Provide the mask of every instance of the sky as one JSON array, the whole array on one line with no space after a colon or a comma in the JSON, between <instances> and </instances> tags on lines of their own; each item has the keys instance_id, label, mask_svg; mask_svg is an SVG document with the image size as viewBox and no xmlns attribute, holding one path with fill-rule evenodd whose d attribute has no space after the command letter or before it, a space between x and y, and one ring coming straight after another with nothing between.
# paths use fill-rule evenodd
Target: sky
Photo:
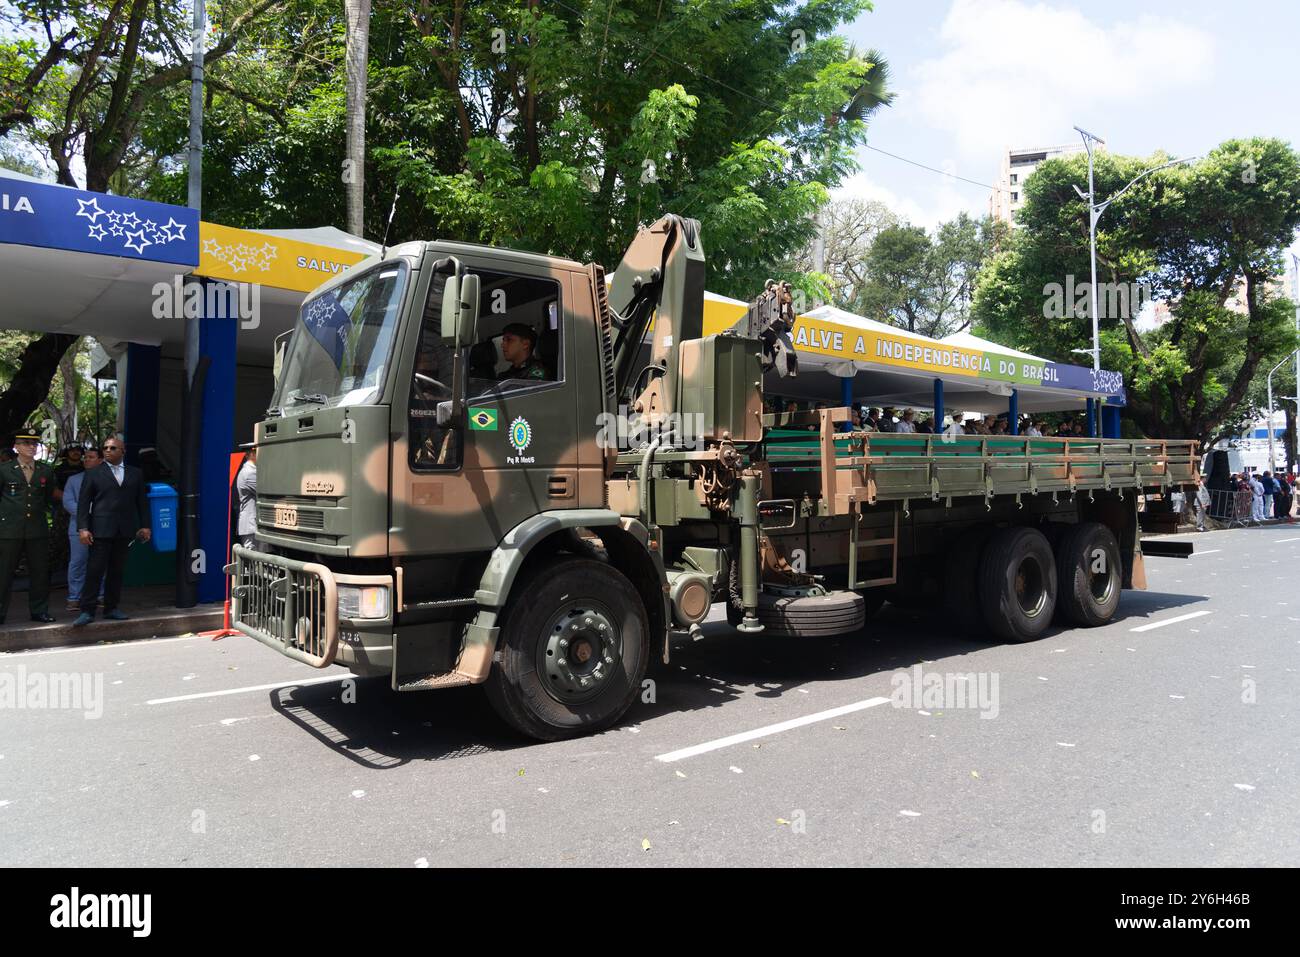
<instances>
[{"instance_id":1,"label":"sky","mask_svg":"<svg viewBox=\"0 0 1300 957\"><path fill-rule=\"evenodd\" d=\"M867 130L870 145L984 184L995 182L1004 149L1080 142L1075 125L1103 137L1112 152L1146 156L1159 149L1178 157L1203 154L1226 139L1259 135L1278 137L1300 148L1300 90L1295 71L1300 43L1300 3L1295 0L1086 0L874 0L875 9L840 31L860 49L878 47L890 64L897 101L876 113ZM860 151L861 169L836 194L878 199L911 222L929 228L961 212L986 213L989 191L865 149Z\"/></svg>"}]
</instances>

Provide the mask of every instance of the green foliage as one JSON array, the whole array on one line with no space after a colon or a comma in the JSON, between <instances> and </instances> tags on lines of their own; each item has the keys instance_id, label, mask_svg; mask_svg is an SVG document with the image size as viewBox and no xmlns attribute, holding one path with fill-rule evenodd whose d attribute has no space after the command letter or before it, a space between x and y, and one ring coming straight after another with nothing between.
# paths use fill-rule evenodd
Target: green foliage
<instances>
[{"instance_id":1,"label":"green foliage","mask_svg":"<svg viewBox=\"0 0 1300 957\"><path fill-rule=\"evenodd\" d=\"M1274 280L1282 271L1281 255L1300 225L1300 156L1282 141L1259 138L1227 141L1200 160L1156 172L1138 181L1105 211L1098 223L1098 284L1140 284L1149 289L1168 321L1140 328L1136 311L1110 308L1099 295L1102 366L1125 374L1131 417L1148 436L1216 438L1249 413L1248 393L1261 365L1266 369L1295 347L1292 303L1281 297ZM1088 296L1080 295L1078 308L1054 309L1071 280L1080 291L1089 280L1088 209L1073 187L1087 182L1086 157L1078 155L1042 163L1025 185L1026 203L1011 241L979 276L974 313L982 334L1008 345L1058 359L1092 345ZM1138 175L1169 160L1163 153L1141 159L1102 152L1095 154L1096 195L1100 201L1113 196Z\"/></svg>"},{"instance_id":2,"label":"green foliage","mask_svg":"<svg viewBox=\"0 0 1300 957\"><path fill-rule=\"evenodd\" d=\"M963 329L970 324L970 307L976 276L992 252L1005 240L1006 226L990 218L976 220L962 212L955 220L941 224L932 237L922 228L901 223L879 231L867 252L864 265L866 277L850 307L853 311L938 339Z\"/></svg>"}]
</instances>

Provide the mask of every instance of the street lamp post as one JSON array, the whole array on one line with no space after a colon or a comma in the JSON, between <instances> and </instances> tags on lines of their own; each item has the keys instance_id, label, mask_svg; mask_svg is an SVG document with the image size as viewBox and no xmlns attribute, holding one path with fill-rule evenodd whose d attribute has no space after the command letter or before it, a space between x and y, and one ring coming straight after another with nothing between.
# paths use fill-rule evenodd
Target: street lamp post
<instances>
[{"instance_id":1,"label":"street lamp post","mask_svg":"<svg viewBox=\"0 0 1300 957\"><path fill-rule=\"evenodd\" d=\"M1105 141L1075 125L1075 130L1081 134L1088 157L1088 190L1086 194L1075 184L1074 189L1080 198L1087 201L1089 209L1089 222L1091 277L1090 311L1092 322L1093 345L1092 350L1075 350L1085 352L1091 351L1094 362L1094 370L1099 369L1099 315L1096 274L1096 231L1098 221L1107 208L1138 182L1152 173L1199 158L1194 156L1177 159L1143 171L1126 185L1104 201L1097 202L1095 196L1094 177L1093 144L1105 145Z\"/></svg>"},{"instance_id":2,"label":"street lamp post","mask_svg":"<svg viewBox=\"0 0 1300 957\"><path fill-rule=\"evenodd\" d=\"M1300 350L1296 350L1295 354L1286 356L1275 365L1268 373L1266 377L1268 410L1266 425L1268 437L1270 471L1276 473L1274 430L1273 426L1274 406L1272 387L1272 376L1280 367L1293 359L1300 361ZM1293 398L1284 395L1284 399ZM1298 411L1298 418L1300 418L1300 411ZM1296 390L1300 393L1300 387Z\"/></svg>"},{"instance_id":3,"label":"street lamp post","mask_svg":"<svg viewBox=\"0 0 1300 957\"><path fill-rule=\"evenodd\" d=\"M1191 161L1198 157L1187 157L1169 162L1144 171L1107 199L1099 203L1095 198L1093 144L1105 146L1105 140L1075 125L1074 130L1080 133L1088 159L1088 189L1086 195L1076 184L1074 188L1079 197L1087 201L1089 210L1090 263L1091 273L1090 296L1090 314L1092 326L1092 350L1073 350L1077 352L1090 352L1093 358L1093 369L1097 372L1100 368L1099 323L1096 234L1098 221L1107 208L1139 181L1149 175L1160 170Z\"/></svg>"}]
</instances>

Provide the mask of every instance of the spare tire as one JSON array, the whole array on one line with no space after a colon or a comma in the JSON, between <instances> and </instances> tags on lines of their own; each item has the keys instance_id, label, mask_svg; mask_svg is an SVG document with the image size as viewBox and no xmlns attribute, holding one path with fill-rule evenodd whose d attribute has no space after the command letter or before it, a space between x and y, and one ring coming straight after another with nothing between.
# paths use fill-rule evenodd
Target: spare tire
<instances>
[{"instance_id":1,"label":"spare tire","mask_svg":"<svg viewBox=\"0 0 1300 957\"><path fill-rule=\"evenodd\" d=\"M1122 589L1122 563L1118 543L1109 528L1098 522L1085 522L1070 527L1055 547L1058 586L1057 595L1057 619L1067 623L1087 627L1096 627L1108 623L1117 611Z\"/></svg>"},{"instance_id":2,"label":"spare tire","mask_svg":"<svg viewBox=\"0 0 1300 957\"><path fill-rule=\"evenodd\" d=\"M777 636L794 636L799 637L839 635L859 630L865 625L866 617L865 602L862 595L848 591L835 591L822 595L799 597L782 597L764 592L760 594L757 616L766 634Z\"/></svg>"},{"instance_id":3,"label":"spare tire","mask_svg":"<svg viewBox=\"0 0 1300 957\"><path fill-rule=\"evenodd\" d=\"M1007 641L1024 642L1039 639L1051 624L1056 602L1057 574L1055 559L1046 537L1033 527L1012 527L999 530L988 543L981 558L979 575L981 608L985 622L993 634Z\"/></svg>"}]
</instances>

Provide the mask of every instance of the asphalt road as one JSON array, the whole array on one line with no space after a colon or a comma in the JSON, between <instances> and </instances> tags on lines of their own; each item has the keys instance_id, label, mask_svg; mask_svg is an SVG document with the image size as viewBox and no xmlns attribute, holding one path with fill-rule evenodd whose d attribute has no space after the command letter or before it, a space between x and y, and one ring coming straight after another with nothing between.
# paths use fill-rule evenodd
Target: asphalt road
<instances>
[{"instance_id":1,"label":"asphalt road","mask_svg":"<svg viewBox=\"0 0 1300 957\"><path fill-rule=\"evenodd\" d=\"M1300 864L1300 590L1300 526L1196 534L1193 559L1147 559L1150 592L1125 592L1117 620L1102 629L1058 631L1031 645L979 645L951 635L941 616L886 606L862 636L831 641L742 638L714 622L705 640L677 648L674 663L619 728L587 739L545 745L522 742L502 727L477 688L396 696L380 681L357 682L355 702L344 703L344 671L314 672L243 638L215 642L183 638L0 656L0 668L27 692L0 707L0 865L932 865L1243 866ZM963 674L945 700L894 707L920 667L923 675ZM32 687L57 688L61 675L88 675L80 708L41 708Z\"/></svg>"}]
</instances>

